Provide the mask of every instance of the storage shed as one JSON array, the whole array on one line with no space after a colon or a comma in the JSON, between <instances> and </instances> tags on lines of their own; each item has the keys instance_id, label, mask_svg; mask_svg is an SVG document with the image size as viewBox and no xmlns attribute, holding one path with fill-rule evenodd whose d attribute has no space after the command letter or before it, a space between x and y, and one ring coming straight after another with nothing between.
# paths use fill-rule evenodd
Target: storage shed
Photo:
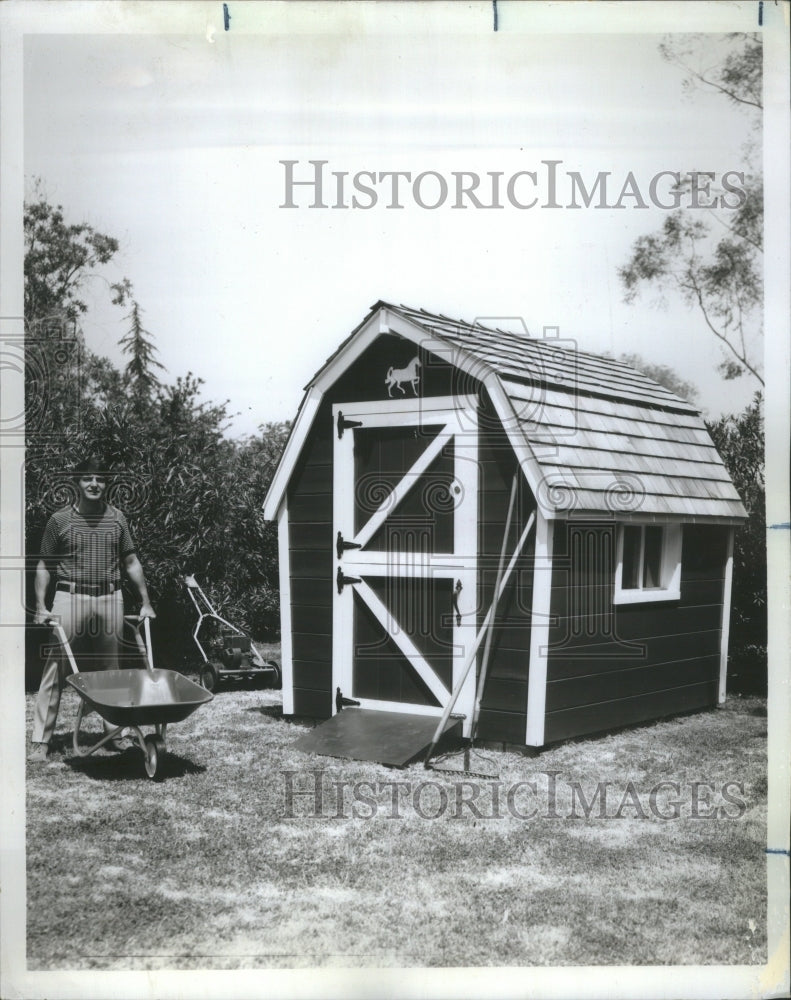
<instances>
[{"instance_id":1,"label":"storage shed","mask_svg":"<svg viewBox=\"0 0 791 1000\"><path fill-rule=\"evenodd\" d=\"M328 718L336 713L336 695L356 700L363 709L389 713L389 723L425 715L436 721L454 693L465 737L536 747L558 740L717 704L725 699L733 534L746 513L696 408L626 364L580 351L555 337L537 338L379 301L310 381L265 502L265 516L278 520L284 713Z\"/></svg>"}]
</instances>

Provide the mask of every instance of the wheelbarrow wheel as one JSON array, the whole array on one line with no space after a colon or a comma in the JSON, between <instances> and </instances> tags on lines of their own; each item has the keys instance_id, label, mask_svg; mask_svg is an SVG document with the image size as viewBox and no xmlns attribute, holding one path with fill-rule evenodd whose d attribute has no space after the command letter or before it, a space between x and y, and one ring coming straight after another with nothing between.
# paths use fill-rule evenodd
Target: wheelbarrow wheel
<instances>
[{"instance_id":1,"label":"wheelbarrow wheel","mask_svg":"<svg viewBox=\"0 0 791 1000\"><path fill-rule=\"evenodd\" d=\"M157 737L152 735L147 735L144 740L145 748L145 768L147 776L152 779L156 779L158 767L160 762L160 755L164 753L164 741Z\"/></svg>"},{"instance_id":2,"label":"wheelbarrow wheel","mask_svg":"<svg viewBox=\"0 0 791 1000\"><path fill-rule=\"evenodd\" d=\"M208 662L201 668L200 675L200 682L203 687L210 692L216 691L219 685L220 673L219 668L214 662Z\"/></svg>"}]
</instances>

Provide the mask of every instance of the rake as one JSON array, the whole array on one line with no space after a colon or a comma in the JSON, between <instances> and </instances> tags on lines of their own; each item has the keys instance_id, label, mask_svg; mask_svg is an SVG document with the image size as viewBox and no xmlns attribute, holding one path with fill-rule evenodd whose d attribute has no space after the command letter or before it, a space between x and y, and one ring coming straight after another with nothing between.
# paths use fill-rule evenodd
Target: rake
<instances>
[{"instance_id":1,"label":"rake","mask_svg":"<svg viewBox=\"0 0 791 1000\"><path fill-rule=\"evenodd\" d=\"M507 542L509 536L517 489L518 472L515 472L512 483L509 504L501 548L493 599L481 628L468 655L459 679L440 720L424 760L424 767L441 773L482 778L486 780L499 778L499 771L493 759L475 748L474 744L490 654L495 612L519 556L535 521L535 512L531 513L505 571L504 566ZM476 657L479 646L484 637L486 638L473 710L470 743L461 750L440 755L432 763L431 758ZM475 770L478 762L482 765L482 770Z\"/></svg>"}]
</instances>

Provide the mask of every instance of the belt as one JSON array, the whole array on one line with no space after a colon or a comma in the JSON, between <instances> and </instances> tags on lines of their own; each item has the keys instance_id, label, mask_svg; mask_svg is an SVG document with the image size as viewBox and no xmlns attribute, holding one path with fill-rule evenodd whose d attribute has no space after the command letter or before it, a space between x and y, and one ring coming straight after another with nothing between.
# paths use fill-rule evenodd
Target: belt
<instances>
[{"instance_id":1,"label":"belt","mask_svg":"<svg viewBox=\"0 0 791 1000\"><path fill-rule=\"evenodd\" d=\"M68 592L72 594L84 595L97 597L109 595L120 590L121 586L120 580L109 583L95 585L58 580L56 584L56 590Z\"/></svg>"}]
</instances>

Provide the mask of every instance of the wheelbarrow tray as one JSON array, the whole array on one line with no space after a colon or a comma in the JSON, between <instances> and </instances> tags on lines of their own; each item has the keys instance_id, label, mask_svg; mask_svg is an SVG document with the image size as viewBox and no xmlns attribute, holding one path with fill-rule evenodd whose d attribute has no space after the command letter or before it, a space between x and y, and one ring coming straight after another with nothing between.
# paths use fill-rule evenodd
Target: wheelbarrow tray
<instances>
[{"instance_id":1,"label":"wheelbarrow tray","mask_svg":"<svg viewBox=\"0 0 791 1000\"><path fill-rule=\"evenodd\" d=\"M123 669L71 674L66 679L88 705L110 723L119 726L163 725L182 721L202 705L213 699L211 693L177 672L163 669L144 670L136 669Z\"/></svg>"}]
</instances>

